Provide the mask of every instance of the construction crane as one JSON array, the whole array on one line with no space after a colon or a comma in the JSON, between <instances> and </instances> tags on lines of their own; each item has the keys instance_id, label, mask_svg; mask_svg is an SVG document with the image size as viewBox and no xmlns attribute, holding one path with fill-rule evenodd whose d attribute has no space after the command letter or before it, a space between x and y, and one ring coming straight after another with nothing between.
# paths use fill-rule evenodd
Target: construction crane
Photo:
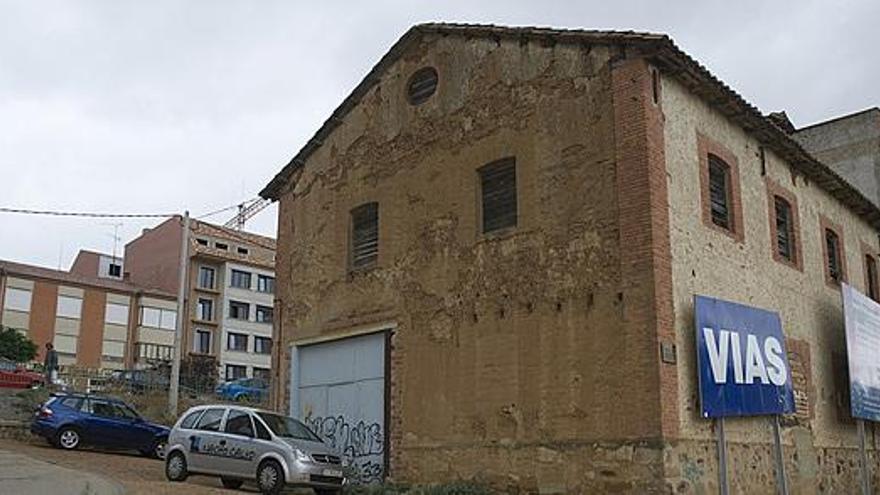
<instances>
[{"instance_id":1,"label":"construction crane","mask_svg":"<svg viewBox=\"0 0 880 495\"><path fill-rule=\"evenodd\" d=\"M238 205L238 213L231 219L224 224L224 227L233 228L237 230L243 230L246 221L251 218L271 204L271 201L263 198L257 198L243 202Z\"/></svg>"}]
</instances>

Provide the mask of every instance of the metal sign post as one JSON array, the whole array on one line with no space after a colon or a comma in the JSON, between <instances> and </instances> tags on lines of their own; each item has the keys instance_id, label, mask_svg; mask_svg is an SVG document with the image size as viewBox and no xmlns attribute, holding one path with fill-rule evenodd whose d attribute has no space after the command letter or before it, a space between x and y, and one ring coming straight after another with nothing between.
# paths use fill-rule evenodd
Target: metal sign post
<instances>
[{"instance_id":1,"label":"metal sign post","mask_svg":"<svg viewBox=\"0 0 880 495\"><path fill-rule=\"evenodd\" d=\"M781 435L780 426L780 415L773 415L772 418L774 440L777 483L777 490L780 495L788 495L789 493L785 468L785 462Z\"/></svg>"},{"instance_id":2,"label":"metal sign post","mask_svg":"<svg viewBox=\"0 0 880 495\"><path fill-rule=\"evenodd\" d=\"M865 427L865 423L863 419L857 419L857 427L859 446L861 479L862 491L863 495L870 495L873 493L871 479L871 474L866 449Z\"/></svg>"},{"instance_id":3,"label":"metal sign post","mask_svg":"<svg viewBox=\"0 0 880 495\"><path fill-rule=\"evenodd\" d=\"M716 419L716 423L718 464L719 495L728 495L729 491L727 475L727 465L726 442L724 430L724 417L720 417Z\"/></svg>"}]
</instances>

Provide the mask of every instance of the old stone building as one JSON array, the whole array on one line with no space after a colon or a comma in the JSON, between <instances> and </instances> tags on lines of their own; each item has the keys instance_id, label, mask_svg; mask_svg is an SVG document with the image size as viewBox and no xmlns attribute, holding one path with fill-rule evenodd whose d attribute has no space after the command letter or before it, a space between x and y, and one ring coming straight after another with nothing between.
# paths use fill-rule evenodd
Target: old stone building
<instances>
[{"instance_id":1,"label":"old stone building","mask_svg":"<svg viewBox=\"0 0 880 495\"><path fill-rule=\"evenodd\" d=\"M365 482L386 476L400 481L480 480L512 493L710 493L718 489L713 422L699 417L692 298L699 293L778 311L785 331L799 410L783 423L788 475L795 493L851 493L856 490L855 427L847 415L843 325L839 283L844 280L875 296L880 210L663 35L439 24L412 27L388 52L261 195L280 202L277 265L279 306L275 311L276 405L301 417L347 454ZM775 493L769 420L757 417L728 421L731 488L736 493Z\"/></svg>"}]
</instances>

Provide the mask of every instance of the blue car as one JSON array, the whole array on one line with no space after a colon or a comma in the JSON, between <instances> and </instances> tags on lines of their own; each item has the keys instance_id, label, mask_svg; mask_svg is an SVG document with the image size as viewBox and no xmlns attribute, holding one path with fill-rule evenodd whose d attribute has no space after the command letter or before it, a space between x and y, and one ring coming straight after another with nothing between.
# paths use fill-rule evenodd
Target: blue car
<instances>
[{"instance_id":1,"label":"blue car","mask_svg":"<svg viewBox=\"0 0 880 495\"><path fill-rule=\"evenodd\" d=\"M55 394L36 412L31 427L31 433L43 437L53 445L66 450L73 450L85 444L116 449L136 450L147 456L163 458L170 429L164 426L148 422L123 401L117 399L85 394Z\"/></svg>"},{"instance_id":2,"label":"blue car","mask_svg":"<svg viewBox=\"0 0 880 495\"><path fill-rule=\"evenodd\" d=\"M257 378L242 378L224 383L217 387L215 391L220 398L227 400L245 402L258 402L263 400L266 396L268 392L268 385L264 380Z\"/></svg>"}]
</instances>

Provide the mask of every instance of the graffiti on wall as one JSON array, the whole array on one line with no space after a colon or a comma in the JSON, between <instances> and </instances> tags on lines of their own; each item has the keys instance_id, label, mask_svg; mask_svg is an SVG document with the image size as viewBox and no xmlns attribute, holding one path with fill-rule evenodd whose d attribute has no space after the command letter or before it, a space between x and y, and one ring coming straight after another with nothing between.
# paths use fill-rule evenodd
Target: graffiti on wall
<instances>
[{"instance_id":1,"label":"graffiti on wall","mask_svg":"<svg viewBox=\"0 0 880 495\"><path fill-rule=\"evenodd\" d=\"M375 422L369 423L362 420L355 422L350 422L342 415L321 417L308 414L304 422L328 444L341 452L345 463L355 470L354 481L363 484L382 481L384 468L383 458L384 452L384 434L381 423Z\"/></svg>"}]
</instances>

